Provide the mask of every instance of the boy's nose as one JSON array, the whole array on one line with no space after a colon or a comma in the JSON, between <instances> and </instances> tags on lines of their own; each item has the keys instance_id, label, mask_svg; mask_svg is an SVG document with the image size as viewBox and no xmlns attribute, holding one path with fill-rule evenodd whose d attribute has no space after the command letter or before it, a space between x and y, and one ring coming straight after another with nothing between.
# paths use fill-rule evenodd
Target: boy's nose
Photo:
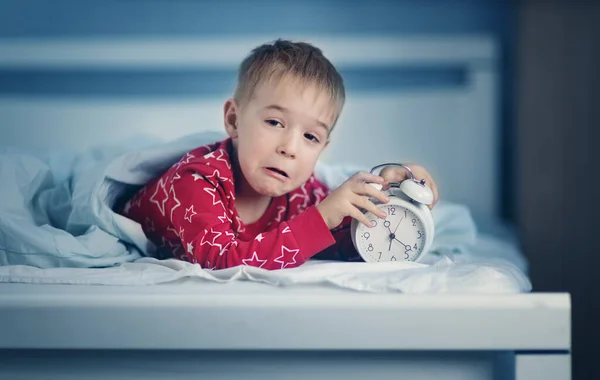
<instances>
[{"instance_id":1,"label":"boy's nose","mask_svg":"<svg viewBox=\"0 0 600 380\"><path fill-rule=\"evenodd\" d=\"M286 137L280 143L277 149L277 152L282 155L289 158L296 158L296 137L292 133L288 133Z\"/></svg>"},{"instance_id":2,"label":"boy's nose","mask_svg":"<svg viewBox=\"0 0 600 380\"><path fill-rule=\"evenodd\" d=\"M282 145L278 149L278 153L286 157L293 158L295 158L295 153L293 149Z\"/></svg>"}]
</instances>

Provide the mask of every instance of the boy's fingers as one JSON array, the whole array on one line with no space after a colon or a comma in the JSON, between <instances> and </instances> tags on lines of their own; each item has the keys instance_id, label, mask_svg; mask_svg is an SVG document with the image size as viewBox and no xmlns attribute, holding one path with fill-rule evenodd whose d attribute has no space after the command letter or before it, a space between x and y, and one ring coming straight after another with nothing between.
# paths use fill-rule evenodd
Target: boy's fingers
<instances>
[{"instance_id":1,"label":"boy's fingers","mask_svg":"<svg viewBox=\"0 0 600 380\"><path fill-rule=\"evenodd\" d=\"M366 226L370 228L374 227L373 226L370 221L369 218L358 209L354 208L349 215L353 218L364 224Z\"/></svg>"},{"instance_id":2,"label":"boy's fingers","mask_svg":"<svg viewBox=\"0 0 600 380\"><path fill-rule=\"evenodd\" d=\"M400 182L410 177L409 176L408 172L404 167L399 167L393 166L395 167L389 167L384 169L381 173L382 177L386 183L393 182Z\"/></svg>"},{"instance_id":3,"label":"boy's fingers","mask_svg":"<svg viewBox=\"0 0 600 380\"><path fill-rule=\"evenodd\" d=\"M363 196L356 196L356 198L352 200L353 205L361 209L365 210L382 219L386 217L385 212L379 208L372 202L367 198Z\"/></svg>"},{"instance_id":4,"label":"boy's fingers","mask_svg":"<svg viewBox=\"0 0 600 380\"><path fill-rule=\"evenodd\" d=\"M435 182L431 181L430 183L432 186L432 190L434 195L434 199L433 204L434 206L438 201L439 197L439 193L437 185L436 186Z\"/></svg>"},{"instance_id":5,"label":"boy's fingers","mask_svg":"<svg viewBox=\"0 0 600 380\"><path fill-rule=\"evenodd\" d=\"M386 195L382 192L390 188L390 182L400 182L409 178L408 172L405 168L395 167L391 169L382 171L381 176L365 172L357 172L351 177L354 181L366 186L352 186L352 191L357 194L373 197L383 203L387 203L389 200ZM419 166L412 167L408 165L413 171L416 180L425 179L427 185L431 190L433 194L433 202L427 206L431 209L438 202L439 194L437 185L426 170L420 170ZM381 191L368 184L375 183L382 185Z\"/></svg>"},{"instance_id":6,"label":"boy's fingers","mask_svg":"<svg viewBox=\"0 0 600 380\"><path fill-rule=\"evenodd\" d=\"M359 182L369 182L382 184L385 182L383 177L373 174L366 172L357 172L352 178Z\"/></svg>"},{"instance_id":7,"label":"boy's fingers","mask_svg":"<svg viewBox=\"0 0 600 380\"><path fill-rule=\"evenodd\" d=\"M378 200L380 202L385 204L389 202L389 198L387 194L380 190L368 184L364 184L365 188L365 194L362 195L367 195Z\"/></svg>"},{"instance_id":8,"label":"boy's fingers","mask_svg":"<svg viewBox=\"0 0 600 380\"><path fill-rule=\"evenodd\" d=\"M429 206L430 209L432 209L438 201L438 197L437 188L436 190L432 190L434 195L434 199L432 203Z\"/></svg>"},{"instance_id":9,"label":"boy's fingers","mask_svg":"<svg viewBox=\"0 0 600 380\"><path fill-rule=\"evenodd\" d=\"M351 187L351 191L356 194L362 196L368 196L376 199L383 203L387 203L389 200L386 194L382 191L377 188L370 183L366 183L360 182L362 183L356 183Z\"/></svg>"},{"instance_id":10,"label":"boy's fingers","mask_svg":"<svg viewBox=\"0 0 600 380\"><path fill-rule=\"evenodd\" d=\"M433 194L433 200L431 204L427 205L431 210L438 201L439 197L439 193L437 185L431 176L427 171L423 169L419 166L406 165L410 167L417 181L424 179L427 185L431 190ZM389 171L383 176L386 180L383 186L382 190L387 190L390 186L390 177L394 180L399 182L410 178L408 172L405 168L397 167Z\"/></svg>"},{"instance_id":11,"label":"boy's fingers","mask_svg":"<svg viewBox=\"0 0 600 380\"><path fill-rule=\"evenodd\" d=\"M431 209L437 202L439 198L438 197L438 188L436 184L431 177L429 175L425 177L426 184L431 190L433 194L433 199L432 203L427 206Z\"/></svg>"}]
</instances>

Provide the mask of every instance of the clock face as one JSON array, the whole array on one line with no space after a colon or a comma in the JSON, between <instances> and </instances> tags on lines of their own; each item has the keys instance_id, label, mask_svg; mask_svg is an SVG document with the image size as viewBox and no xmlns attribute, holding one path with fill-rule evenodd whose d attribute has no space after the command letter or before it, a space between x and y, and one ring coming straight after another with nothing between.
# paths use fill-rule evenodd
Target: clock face
<instances>
[{"instance_id":1,"label":"clock face","mask_svg":"<svg viewBox=\"0 0 600 380\"><path fill-rule=\"evenodd\" d=\"M375 226L370 228L361 223L358 225L355 238L357 247L365 260L370 262L387 261L414 261L420 256L426 241L424 222L411 210L398 205L388 204L382 204L377 206L384 211L387 215L385 219L381 219L369 212L365 214L372 222L375 222Z\"/></svg>"}]
</instances>

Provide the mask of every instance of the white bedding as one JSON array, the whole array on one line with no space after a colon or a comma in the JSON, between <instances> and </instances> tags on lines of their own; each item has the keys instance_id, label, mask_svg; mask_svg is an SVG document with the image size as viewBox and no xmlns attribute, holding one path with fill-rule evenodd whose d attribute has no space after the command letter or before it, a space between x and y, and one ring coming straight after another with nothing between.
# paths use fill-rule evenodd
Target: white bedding
<instances>
[{"instance_id":1,"label":"white bedding","mask_svg":"<svg viewBox=\"0 0 600 380\"><path fill-rule=\"evenodd\" d=\"M520 262L519 252L503 242L490 236L482 237L468 251L460 254L431 254L427 264L405 262L375 263L352 263L310 260L301 267L274 271L254 267L242 266L217 271L205 270L198 265L176 260L161 260L146 258L108 268L51 268L43 269L30 266L17 265L0 267L0 282L43 284L62 284L136 286L175 283L182 280L202 282L215 282L247 281L264 283L282 287L300 285L320 285L366 292L385 293L390 292L415 293L515 293L531 291L531 284L520 268L514 264Z\"/></svg>"},{"instance_id":2,"label":"white bedding","mask_svg":"<svg viewBox=\"0 0 600 380\"><path fill-rule=\"evenodd\" d=\"M213 141L221 136L214 133L204 133L167 143L161 143L150 148L112 147L92 151L82 156L63 155L61 161L54 156L47 160L21 153L4 153L0 162L0 179L3 183L0 206L0 282L124 285L143 285L173 282L185 278L207 281L225 282L244 280L287 286L302 284L325 284L359 291L421 293L458 292L512 293L531 291L531 285L525 274L526 266L524 258L514 246L490 236L478 234L468 209L464 206L441 202L433 209L436 235L430 252L423 263L347 263L311 261L299 268L271 271L250 267L239 267L216 271L203 270L200 266L174 260L161 261L143 256L153 250L138 224L114 213L110 207L117 194L126 186L142 184L175 162L193 147ZM319 165L315 174L330 187L336 187L358 168Z\"/></svg>"}]
</instances>

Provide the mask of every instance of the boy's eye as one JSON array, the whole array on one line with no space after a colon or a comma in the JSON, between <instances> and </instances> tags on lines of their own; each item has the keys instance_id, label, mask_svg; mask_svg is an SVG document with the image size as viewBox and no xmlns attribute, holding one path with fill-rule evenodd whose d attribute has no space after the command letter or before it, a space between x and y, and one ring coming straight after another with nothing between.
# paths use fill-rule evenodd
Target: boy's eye
<instances>
[{"instance_id":1,"label":"boy's eye","mask_svg":"<svg viewBox=\"0 0 600 380\"><path fill-rule=\"evenodd\" d=\"M271 120L266 120L267 123L271 125L276 127L278 126L282 126L282 125L279 121L270 119Z\"/></svg>"},{"instance_id":2,"label":"boy's eye","mask_svg":"<svg viewBox=\"0 0 600 380\"><path fill-rule=\"evenodd\" d=\"M307 133L304 135L308 140L313 141L318 143L319 141L319 140L315 135L308 133Z\"/></svg>"}]
</instances>

